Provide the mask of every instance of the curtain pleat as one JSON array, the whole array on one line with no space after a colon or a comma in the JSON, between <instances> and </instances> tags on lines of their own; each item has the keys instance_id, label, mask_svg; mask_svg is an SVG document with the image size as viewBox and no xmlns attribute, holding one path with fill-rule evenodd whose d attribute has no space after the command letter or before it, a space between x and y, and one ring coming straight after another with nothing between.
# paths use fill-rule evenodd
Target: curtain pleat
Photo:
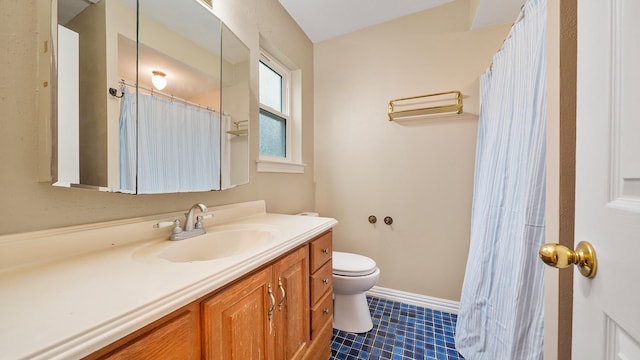
<instances>
[{"instance_id":1,"label":"curtain pleat","mask_svg":"<svg viewBox=\"0 0 640 360\"><path fill-rule=\"evenodd\" d=\"M119 153L120 189L113 190L128 193L136 193L136 177L137 157L136 140L137 136L136 123L136 108L135 95L130 93L127 87L124 87L121 102L119 130Z\"/></svg>"},{"instance_id":2,"label":"curtain pleat","mask_svg":"<svg viewBox=\"0 0 640 360\"><path fill-rule=\"evenodd\" d=\"M538 260L537 251L544 242L546 124L546 0L529 0L523 10L523 16L513 27L501 50L494 56L492 68L481 79L481 104L476 155L470 246L456 329L456 348L467 359L542 359L543 329L543 264Z\"/></svg>"}]
</instances>

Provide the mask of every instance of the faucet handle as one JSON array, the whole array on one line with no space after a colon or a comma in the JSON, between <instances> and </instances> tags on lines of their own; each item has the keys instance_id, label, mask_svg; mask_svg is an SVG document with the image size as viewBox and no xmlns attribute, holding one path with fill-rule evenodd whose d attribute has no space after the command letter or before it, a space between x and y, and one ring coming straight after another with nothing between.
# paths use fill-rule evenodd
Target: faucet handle
<instances>
[{"instance_id":1,"label":"faucet handle","mask_svg":"<svg viewBox=\"0 0 640 360\"><path fill-rule=\"evenodd\" d=\"M153 225L154 228L162 228L172 226L174 226L175 221L162 221Z\"/></svg>"},{"instance_id":2,"label":"faucet handle","mask_svg":"<svg viewBox=\"0 0 640 360\"><path fill-rule=\"evenodd\" d=\"M200 215L196 217L196 221L195 226L196 229L203 229L204 227L202 222L204 218L205 219L212 218L213 216L213 214L208 214L204 215Z\"/></svg>"},{"instance_id":3,"label":"faucet handle","mask_svg":"<svg viewBox=\"0 0 640 360\"><path fill-rule=\"evenodd\" d=\"M173 221L163 221L159 222L152 227L157 228L162 228L172 226L174 227L172 232L175 234L182 232L181 223L182 222L178 219L177 219Z\"/></svg>"}]
</instances>

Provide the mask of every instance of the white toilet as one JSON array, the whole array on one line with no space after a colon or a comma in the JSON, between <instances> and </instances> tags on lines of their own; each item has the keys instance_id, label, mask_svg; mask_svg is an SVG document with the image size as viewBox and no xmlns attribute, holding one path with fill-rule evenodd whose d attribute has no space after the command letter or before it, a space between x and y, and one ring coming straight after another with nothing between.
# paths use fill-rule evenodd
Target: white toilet
<instances>
[{"instance_id":1,"label":"white toilet","mask_svg":"<svg viewBox=\"0 0 640 360\"><path fill-rule=\"evenodd\" d=\"M351 253L333 251L333 275L334 307L333 328L347 332L360 333L367 332L373 328L373 325L366 298L365 292L371 289L377 282L379 277L380 271L376 266L375 261L365 256Z\"/></svg>"}]
</instances>

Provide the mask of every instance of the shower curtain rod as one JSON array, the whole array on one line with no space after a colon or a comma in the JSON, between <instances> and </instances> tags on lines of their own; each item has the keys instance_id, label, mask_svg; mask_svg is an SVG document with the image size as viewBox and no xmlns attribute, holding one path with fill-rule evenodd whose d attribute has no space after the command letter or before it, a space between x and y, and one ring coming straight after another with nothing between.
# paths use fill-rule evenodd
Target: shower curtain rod
<instances>
[{"instance_id":1,"label":"shower curtain rod","mask_svg":"<svg viewBox=\"0 0 640 360\"><path fill-rule=\"evenodd\" d=\"M118 82L122 85L128 86L145 90L150 92L152 96L158 94L168 98L172 100L176 100L184 103L191 106L199 108L219 114L228 116L229 114L212 108L208 106L187 100L186 99L169 94L145 86L133 84L126 81L122 79Z\"/></svg>"}]
</instances>

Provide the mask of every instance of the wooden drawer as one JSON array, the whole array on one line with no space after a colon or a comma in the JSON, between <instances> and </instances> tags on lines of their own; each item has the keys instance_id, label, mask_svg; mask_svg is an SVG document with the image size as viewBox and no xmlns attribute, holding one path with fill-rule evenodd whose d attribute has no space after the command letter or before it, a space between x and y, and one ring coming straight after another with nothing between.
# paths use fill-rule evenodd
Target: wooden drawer
<instances>
[{"instance_id":1,"label":"wooden drawer","mask_svg":"<svg viewBox=\"0 0 640 360\"><path fill-rule=\"evenodd\" d=\"M332 273L332 261L328 261L317 271L311 275L310 290L311 288L311 305L316 304L321 297L330 289L332 289L333 280Z\"/></svg>"},{"instance_id":2,"label":"wooden drawer","mask_svg":"<svg viewBox=\"0 0 640 360\"><path fill-rule=\"evenodd\" d=\"M332 292L327 292L321 300L312 307L311 314L311 339L314 341L327 321L331 322L333 313L333 303Z\"/></svg>"},{"instance_id":3,"label":"wooden drawer","mask_svg":"<svg viewBox=\"0 0 640 360\"><path fill-rule=\"evenodd\" d=\"M332 257L332 232L330 231L317 238L310 243L310 272L314 273L324 264Z\"/></svg>"}]
</instances>

